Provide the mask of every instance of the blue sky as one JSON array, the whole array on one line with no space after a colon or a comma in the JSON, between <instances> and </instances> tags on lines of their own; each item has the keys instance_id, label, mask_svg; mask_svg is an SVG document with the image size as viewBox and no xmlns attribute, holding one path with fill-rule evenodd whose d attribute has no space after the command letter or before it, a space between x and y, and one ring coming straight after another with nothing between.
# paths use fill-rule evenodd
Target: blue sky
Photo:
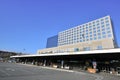
<instances>
[{"instance_id":1,"label":"blue sky","mask_svg":"<svg viewBox=\"0 0 120 80\"><path fill-rule=\"evenodd\" d=\"M57 34L59 32L70 28L76 26L90 21L98 18L103 17L107 15L110 15L113 22L114 30L117 40L118 45L120 46L120 37L119 33L120 29L120 0L0 0L0 46L0 50L4 50L11 51L28 53L32 54L36 54L36 53L38 49L42 49L46 47L46 44L47 38Z\"/></svg>"}]
</instances>

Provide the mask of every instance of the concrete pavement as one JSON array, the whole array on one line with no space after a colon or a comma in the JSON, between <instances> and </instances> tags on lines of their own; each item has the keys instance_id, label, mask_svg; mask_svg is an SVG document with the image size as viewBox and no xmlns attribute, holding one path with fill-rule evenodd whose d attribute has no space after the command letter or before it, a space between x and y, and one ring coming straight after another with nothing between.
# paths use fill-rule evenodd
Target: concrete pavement
<instances>
[{"instance_id":1,"label":"concrete pavement","mask_svg":"<svg viewBox=\"0 0 120 80\"><path fill-rule=\"evenodd\" d=\"M57 69L46 67L35 66L29 65L25 65L10 63L0 63L0 80L120 80L120 77L118 76L106 76L99 74L101 75L97 74L91 74L82 72L72 71L67 70Z\"/></svg>"}]
</instances>

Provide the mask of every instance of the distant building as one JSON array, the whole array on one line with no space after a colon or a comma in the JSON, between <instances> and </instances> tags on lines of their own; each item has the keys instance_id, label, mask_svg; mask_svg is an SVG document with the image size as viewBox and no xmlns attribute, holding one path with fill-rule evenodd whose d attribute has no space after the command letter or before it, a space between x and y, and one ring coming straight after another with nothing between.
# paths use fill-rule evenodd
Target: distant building
<instances>
[{"instance_id":1,"label":"distant building","mask_svg":"<svg viewBox=\"0 0 120 80\"><path fill-rule=\"evenodd\" d=\"M43 53L47 53L52 52L52 53L69 52L86 51L95 50L110 49L115 48L115 43L112 25L111 21L110 16L106 16L101 18L100 18L89 22L84 24L80 25L77 26L64 31L62 31L58 33L58 37L55 36L50 38L48 38L47 47L46 49L39 50L38 52L39 54ZM57 39L58 38L58 41L56 41ZM58 44L58 46L55 45ZM53 48L50 47L55 47Z\"/></svg>"}]
</instances>

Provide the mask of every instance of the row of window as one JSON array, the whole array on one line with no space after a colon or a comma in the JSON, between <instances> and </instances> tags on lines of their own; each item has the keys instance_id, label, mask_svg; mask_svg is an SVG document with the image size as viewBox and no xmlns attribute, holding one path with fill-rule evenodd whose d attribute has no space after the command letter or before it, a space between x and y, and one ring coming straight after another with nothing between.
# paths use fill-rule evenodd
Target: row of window
<instances>
[{"instance_id":1,"label":"row of window","mask_svg":"<svg viewBox=\"0 0 120 80\"><path fill-rule=\"evenodd\" d=\"M72 33L60 34L59 35L60 37L65 36L77 35L78 34L86 33L86 34L94 32L92 33L94 33L102 31L103 31L107 30L105 31L110 30L110 26L108 27L105 28L105 27L100 28L99 26L97 29L95 28L87 30L81 31L76 31Z\"/></svg>"},{"instance_id":2,"label":"row of window","mask_svg":"<svg viewBox=\"0 0 120 80\"><path fill-rule=\"evenodd\" d=\"M111 25L110 27L110 19L108 15L107 17L106 17L92 21L88 23L84 24L74 28L66 30L67 31L60 32L58 37L58 41L60 45L69 44L78 42L82 42L92 40L96 40L108 37L112 37L111 27L110 29Z\"/></svg>"},{"instance_id":3,"label":"row of window","mask_svg":"<svg viewBox=\"0 0 120 80\"><path fill-rule=\"evenodd\" d=\"M59 42L61 40L65 40L78 39L83 39L96 37L106 35L107 36L107 35L112 34L111 31L108 31L107 34L105 33L107 32L102 32L102 35L101 33L90 35L84 35L84 34L80 36L67 37L59 39Z\"/></svg>"},{"instance_id":4,"label":"row of window","mask_svg":"<svg viewBox=\"0 0 120 80\"><path fill-rule=\"evenodd\" d=\"M58 50L46 52L44 53L54 53L52 52L57 53L72 52L76 52L83 51L88 51L92 50L91 47L84 47L83 49L75 48L73 49L75 50L70 49L62 50ZM100 45L99 44L96 48L96 50L102 50L104 48Z\"/></svg>"},{"instance_id":5,"label":"row of window","mask_svg":"<svg viewBox=\"0 0 120 80\"><path fill-rule=\"evenodd\" d=\"M102 27L105 26L109 26L110 25L110 21L109 20L105 22L101 22L101 23L102 24L98 23L95 25L96 24L92 25L87 26L89 25L84 26L83 24L83 26L79 26L65 31L61 32L60 33L64 34L72 32L76 31L75 32L78 30L82 31L83 30L90 28L92 29L93 28L97 26L98 26L98 29L101 25Z\"/></svg>"},{"instance_id":6,"label":"row of window","mask_svg":"<svg viewBox=\"0 0 120 80\"><path fill-rule=\"evenodd\" d=\"M108 38L112 37L112 34L108 34L108 35L102 35L102 36L101 35L98 35L98 36L92 36L91 34L90 36L86 36L84 38L80 37L80 38L76 38L75 36L74 38L65 38L65 39L58 39L59 42L75 41L74 40L78 40L79 41L79 40L82 40L85 39L86 40L86 39L95 38L95 37L99 39ZM99 38L100 37L100 38ZM93 39L94 40L94 39ZM96 40L96 39L95 40Z\"/></svg>"},{"instance_id":7,"label":"row of window","mask_svg":"<svg viewBox=\"0 0 120 80\"><path fill-rule=\"evenodd\" d=\"M106 34L104 33L108 34L106 33L111 33L111 31L110 27L107 27L105 31L104 27L101 31L100 29L96 31L91 31L88 33L89 32L83 33L79 33L75 34L77 33L72 34L60 35L59 34L59 39L71 37L76 36L77 37L82 36L83 38L83 34L87 36L91 35L95 35Z\"/></svg>"},{"instance_id":8,"label":"row of window","mask_svg":"<svg viewBox=\"0 0 120 80\"><path fill-rule=\"evenodd\" d=\"M93 49L90 47L84 47L83 49L75 48L73 50L71 49L62 50L50 51L49 52L59 53L68 52L72 52L70 51L74 52L85 51L89 51ZM100 45L99 44L96 48L96 50L102 50L104 48Z\"/></svg>"},{"instance_id":9,"label":"row of window","mask_svg":"<svg viewBox=\"0 0 120 80\"><path fill-rule=\"evenodd\" d=\"M102 39L107 38L111 38L112 36L112 34L107 34L109 35L105 35L96 37L87 38L83 39L74 39L64 40L60 40L58 41L59 45L63 45L76 43L81 42L89 41Z\"/></svg>"},{"instance_id":10,"label":"row of window","mask_svg":"<svg viewBox=\"0 0 120 80\"><path fill-rule=\"evenodd\" d=\"M59 37L58 41L59 40L63 40L76 39L83 39L91 37L91 38L94 37L106 35L112 34L112 32L110 30L106 32L104 31L100 33L100 32L92 34L92 32L91 32L88 34L82 34L78 35L70 36Z\"/></svg>"},{"instance_id":11,"label":"row of window","mask_svg":"<svg viewBox=\"0 0 120 80\"><path fill-rule=\"evenodd\" d=\"M60 38L69 36L82 34L86 34L86 35L94 33L98 33L102 31L110 31L110 27L105 27L107 28L104 28L96 30L94 28L93 32L90 28L89 32L87 29L85 33L85 31L79 32L77 31L73 33L65 34L59 34L59 36Z\"/></svg>"}]
</instances>

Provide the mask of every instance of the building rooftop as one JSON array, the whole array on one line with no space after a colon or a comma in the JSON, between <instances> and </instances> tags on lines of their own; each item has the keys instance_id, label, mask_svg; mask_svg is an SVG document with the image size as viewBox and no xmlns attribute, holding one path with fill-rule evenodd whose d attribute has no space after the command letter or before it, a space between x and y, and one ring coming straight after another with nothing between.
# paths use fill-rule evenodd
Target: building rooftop
<instances>
[{"instance_id":1,"label":"building rooftop","mask_svg":"<svg viewBox=\"0 0 120 80\"><path fill-rule=\"evenodd\" d=\"M16 56L18 55L14 56L11 56L11 58L18 58L22 57L20 58L25 57L36 57L49 56L59 56L72 55L81 55L94 54L101 54L105 53L103 54L110 53L108 54L116 53L120 53L120 48L115 48L117 49L112 49L100 50L86 51L75 52L65 53L53 53L49 54L51 53L47 54L42 54L28 55L20 55Z\"/></svg>"}]
</instances>

